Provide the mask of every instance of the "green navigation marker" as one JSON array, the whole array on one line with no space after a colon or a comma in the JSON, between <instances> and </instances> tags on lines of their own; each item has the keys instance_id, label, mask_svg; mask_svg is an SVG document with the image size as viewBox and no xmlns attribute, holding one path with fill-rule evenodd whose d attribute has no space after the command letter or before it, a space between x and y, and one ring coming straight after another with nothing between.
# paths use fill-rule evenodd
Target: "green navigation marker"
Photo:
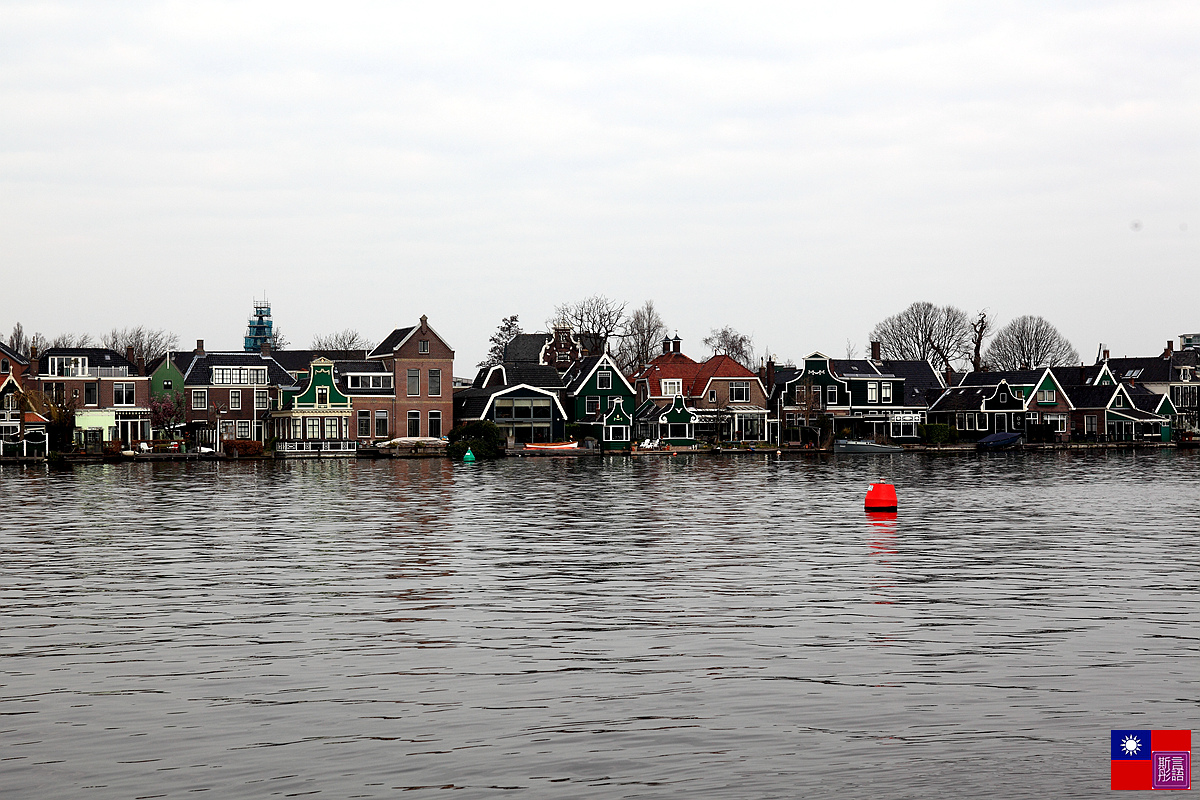
<instances>
[{"instance_id":1,"label":"green navigation marker","mask_svg":"<svg viewBox=\"0 0 1200 800\"><path fill-rule=\"evenodd\" d=\"M463 457L463 461L468 463L475 462L476 458L471 449L469 447L468 449Z\"/></svg>"}]
</instances>

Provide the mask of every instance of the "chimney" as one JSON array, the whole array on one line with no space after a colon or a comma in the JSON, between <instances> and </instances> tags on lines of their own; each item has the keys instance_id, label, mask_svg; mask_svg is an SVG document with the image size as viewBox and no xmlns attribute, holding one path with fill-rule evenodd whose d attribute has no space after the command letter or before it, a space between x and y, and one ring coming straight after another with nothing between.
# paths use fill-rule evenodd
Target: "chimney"
<instances>
[{"instance_id":1,"label":"chimney","mask_svg":"<svg viewBox=\"0 0 1200 800\"><path fill-rule=\"evenodd\" d=\"M135 364L134 348L131 346L127 346L125 352L125 357L127 362L132 366Z\"/></svg>"},{"instance_id":2,"label":"chimney","mask_svg":"<svg viewBox=\"0 0 1200 800\"><path fill-rule=\"evenodd\" d=\"M766 370L767 376L765 389L768 394L771 392L775 383L775 363L772 357L767 360Z\"/></svg>"},{"instance_id":3,"label":"chimney","mask_svg":"<svg viewBox=\"0 0 1200 800\"><path fill-rule=\"evenodd\" d=\"M137 372L138 376L146 376L146 371L145 360L143 356L139 356L137 359Z\"/></svg>"},{"instance_id":4,"label":"chimney","mask_svg":"<svg viewBox=\"0 0 1200 800\"><path fill-rule=\"evenodd\" d=\"M871 347L871 359L876 362L881 361L881 342L877 341L873 341L870 343Z\"/></svg>"},{"instance_id":5,"label":"chimney","mask_svg":"<svg viewBox=\"0 0 1200 800\"><path fill-rule=\"evenodd\" d=\"M260 352L263 357L270 357L271 353L271 346L269 340L264 340L260 346Z\"/></svg>"},{"instance_id":6,"label":"chimney","mask_svg":"<svg viewBox=\"0 0 1200 800\"><path fill-rule=\"evenodd\" d=\"M30 350L30 364L27 371L27 375L32 378L36 378L39 373L38 347L35 345L31 345Z\"/></svg>"},{"instance_id":7,"label":"chimney","mask_svg":"<svg viewBox=\"0 0 1200 800\"><path fill-rule=\"evenodd\" d=\"M672 353L681 353L681 339L676 335L672 340Z\"/></svg>"},{"instance_id":8,"label":"chimney","mask_svg":"<svg viewBox=\"0 0 1200 800\"><path fill-rule=\"evenodd\" d=\"M951 366L947 365L945 369L945 382L948 388L949 387L954 385L954 372Z\"/></svg>"},{"instance_id":9,"label":"chimney","mask_svg":"<svg viewBox=\"0 0 1200 800\"><path fill-rule=\"evenodd\" d=\"M671 352L671 341L670 337L665 337L662 343L663 345L663 354L667 354Z\"/></svg>"},{"instance_id":10,"label":"chimney","mask_svg":"<svg viewBox=\"0 0 1200 800\"><path fill-rule=\"evenodd\" d=\"M1107 362L1109 360L1110 356L1110 350L1108 349L1104 349L1103 352L1103 361Z\"/></svg>"},{"instance_id":11,"label":"chimney","mask_svg":"<svg viewBox=\"0 0 1200 800\"><path fill-rule=\"evenodd\" d=\"M196 347L193 353L198 356L205 356L204 343L204 339L196 339Z\"/></svg>"},{"instance_id":12,"label":"chimney","mask_svg":"<svg viewBox=\"0 0 1200 800\"><path fill-rule=\"evenodd\" d=\"M1173 340L1169 339L1166 342L1166 347L1161 357L1164 359L1170 359L1173 353Z\"/></svg>"}]
</instances>

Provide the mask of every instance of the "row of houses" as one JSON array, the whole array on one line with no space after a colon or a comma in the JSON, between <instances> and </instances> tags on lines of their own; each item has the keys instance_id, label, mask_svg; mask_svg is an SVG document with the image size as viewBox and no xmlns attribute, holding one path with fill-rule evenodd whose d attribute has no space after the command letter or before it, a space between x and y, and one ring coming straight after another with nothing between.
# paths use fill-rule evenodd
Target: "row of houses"
<instances>
[{"instance_id":1,"label":"row of houses","mask_svg":"<svg viewBox=\"0 0 1200 800\"><path fill-rule=\"evenodd\" d=\"M1169 439L1175 429L1197 429L1197 357L1200 338L1188 335L1156 357L1111 359L1106 351L1093 365L955 374L938 372L927 361L883 359L877 342L865 359L835 359L816 351L794 366L764 362L756 371L723 354L696 361L684 353L680 337L664 338L659 354L632 374L625 374L597 337L563 328L517 336L507 343L499 363L480 369L472 381L454 379L454 351L423 315L415 326L396 328L371 350L274 350L270 347L269 305L260 304L249 323L243 351L208 351L200 339L193 350L167 353L149 363L104 348L55 348L26 357L0 344L0 438L6 455L45 451L55 415L70 414L70 443L84 449L128 448L159 435L217 448L231 441L271 445L277 455L352 454L364 446L399 440L437 442L456 425L482 420L496 423L513 445L590 440L601 450L626 450L639 440L686 448L704 442L766 442L781 446L820 446L836 435L917 443L927 436L930 424L944 426L959 440L973 440L995 432L1022 431L1072 440ZM21 400L36 392L41 404Z\"/></svg>"}]
</instances>

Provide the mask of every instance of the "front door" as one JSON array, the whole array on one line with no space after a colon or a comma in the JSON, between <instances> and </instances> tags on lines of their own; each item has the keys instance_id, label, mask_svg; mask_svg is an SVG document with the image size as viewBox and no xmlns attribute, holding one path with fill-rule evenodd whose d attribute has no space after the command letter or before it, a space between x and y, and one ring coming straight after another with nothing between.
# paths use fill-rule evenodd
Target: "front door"
<instances>
[{"instance_id":1,"label":"front door","mask_svg":"<svg viewBox=\"0 0 1200 800\"><path fill-rule=\"evenodd\" d=\"M995 428L997 433L1002 433L1006 432L1007 424L1007 415L1003 413L994 415L995 421Z\"/></svg>"}]
</instances>

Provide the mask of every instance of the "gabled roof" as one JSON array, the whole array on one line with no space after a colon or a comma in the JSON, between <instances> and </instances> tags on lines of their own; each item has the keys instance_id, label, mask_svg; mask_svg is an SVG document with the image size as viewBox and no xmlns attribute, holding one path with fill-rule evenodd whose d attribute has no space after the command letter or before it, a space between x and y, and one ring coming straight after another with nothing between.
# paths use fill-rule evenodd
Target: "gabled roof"
<instances>
[{"instance_id":1,"label":"gabled roof","mask_svg":"<svg viewBox=\"0 0 1200 800\"><path fill-rule=\"evenodd\" d=\"M584 385L585 386L602 364L607 366L625 386L629 393L634 393L633 388L625 377L616 363L610 356L604 354L600 355L588 356L572 366L563 377L568 393L576 396Z\"/></svg>"},{"instance_id":2,"label":"gabled roof","mask_svg":"<svg viewBox=\"0 0 1200 800\"><path fill-rule=\"evenodd\" d=\"M932 390L939 391L945 387L944 380L927 360L884 360L882 363L885 371L904 380L904 405L909 406L927 406L926 396Z\"/></svg>"},{"instance_id":3,"label":"gabled roof","mask_svg":"<svg viewBox=\"0 0 1200 800\"><path fill-rule=\"evenodd\" d=\"M1119 390L1119 385L1097 386L1081 385L1069 387L1070 397L1075 409L1099 409L1108 407L1113 397Z\"/></svg>"},{"instance_id":4,"label":"gabled roof","mask_svg":"<svg viewBox=\"0 0 1200 800\"><path fill-rule=\"evenodd\" d=\"M182 374L186 374L187 370L195 356L194 351L171 351L158 356L146 364L146 375L153 375L162 365L165 360L170 357L175 368Z\"/></svg>"},{"instance_id":5,"label":"gabled roof","mask_svg":"<svg viewBox=\"0 0 1200 800\"><path fill-rule=\"evenodd\" d=\"M552 340L552 333L522 333L516 335L504 346L503 361L509 362L540 363L543 349Z\"/></svg>"},{"instance_id":6,"label":"gabled roof","mask_svg":"<svg viewBox=\"0 0 1200 800\"><path fill-rule=\"evenodd\" d=\"M295 381L289 372L282 367L273 357L264 356L257 352L206 352L205 355L196 355L184 376L184 385L189 386L206 386L211 384L212 371L213 367L266 367L268 371L268 385L295 386Z\"/></svg>"},{"instance_id":7,"label":"gabled roof","mask_svg":"<svg viewBox=\"0 0 1200 800\"><path fill-rule=\"evenodd\" d=\"M959 384L961 386L997 386L1002 379L1012 386L1028 386L1039 383L1046 371L1046 367L1040 369L996 371L976 371L965 374Z\"/></svg>"},{"instance_id":8,"label":"gabled roof","mask_svg":"<svg viewBox=\"0 0 1200 800\"><path fill-rule=\"evenodd\" d=\"M716 379L758 379L758 375L727 355L714 355L700 365L696 373L690 388L685 385L685 390L692 396L699 396L704 392L711 380Z\"/></svg>"},{"instance_id":9,"label":"gabled roof","mask_svg":"<svg viewBox=\"0 0 1200 800\"><path fill-rule=\"evenodd\" d=\"M7 358L12 362L24 366L30 363L29 359L23 355L9 348L4 342L0 341L0 355Z\"/></svg>"},{"instance_id":10,"label":"gabled roof","mask_svg":"<svg viewBox=\"0 0 1200 800\"><path fill-rule=\"evenodd\" d=\"M1139 384L1135 386L1126 386L1126 393L1136 407L1142 410L1156 414L1161 414L1160 410L1164 403L1170 404L1165 395L1150 390Z\"/></svg>"},{"instance_id":11,"label":"gabled roof","mask_svg":"<svg viewBox=\"0 0 1200 800\"><path fill-rule=\"evenodd\" d=\"M403 328L398 328L394 330L377 346L368 354L368 358L389 358L404 340L405 341L415 328L417 326L410 326Z\"/></svg>"},{"instance_id":12,"label":"gabled roof","mask_svg":"<svg viewBox=\"0 0 1200 800\"><path fill-rule=\"evenodd\" d=\"M682 381L682 385L685 392L689 390L701 365L685 355L673 352L661 354L654 359L639 373L633 378L635 383L640 380L647 380L649 387L649 394L653 396L664 396L661 389L661 379L678 379Z\"/></svg>"},{"instance_id":13,"label":"gabled roof","mask_svg":"<svg viewBox=\"0 0 1200 800\"><path fill-rule=\"evenodd\" d=\"M361 349L346 350L315 349L317 350L284 350L272 351L271 356L285 369L291 373L307 370L312 361L318 357L323 357L335 362L354 361L369 363L373 364L378 362L365 362L366 356L366 351Z\"/></svg>"},{"instance_id":14,"label":"gabled roof","mask_svg":"<svg viewBox=\"0 0 1200 800\"><path fill-rule=\"evenodd\" d=\"M882 374L878 367L871 361L864 359L847 360L843 359L829 359L830 370L839 376L847 378L854 377L877 377Z\"/></svg>"},{"instance_id":15,"label":"gabled roof","mask_svg":"<svg viewBox=\"0 0 1200 800\"><path fill-rule=\"evenodd\" d=\"M946 389L930 407L930 412L982 411L984 400L992 395L992 387L969 386L971 387L958 386Z\"/></svg>"},{"instance_id":16,"label":"gabled roof","mask_svg":"<svg viewBox=\"0 0 1200 800\"><path fill-rule=\"evenodd\" d=\"M1097 378L1104 368L1103 363L1089 366L1080 365L1058 366L1052 367L1051 370L1058 382L1065 388L1070 390L1074 397L1074 387L1094 385Z\"/></svg>"},{"instance_id":17,"label":"gabled roof","mask_svg":"<svg viewBox=\"0 0 1200 800\"><path fill-rule=\"evenodd\" d=\"M553 400L554 406L558 409L559 419L566 419L566 413L559 400L558 394L554 389L521 383L500 385L483 388L475 387L457 392L453 396L453 401L456 408L456 416L466 419L479 419L485 415L496 397L519 390L527 390L546 395Z\"/></svg>"}]
</instances>

